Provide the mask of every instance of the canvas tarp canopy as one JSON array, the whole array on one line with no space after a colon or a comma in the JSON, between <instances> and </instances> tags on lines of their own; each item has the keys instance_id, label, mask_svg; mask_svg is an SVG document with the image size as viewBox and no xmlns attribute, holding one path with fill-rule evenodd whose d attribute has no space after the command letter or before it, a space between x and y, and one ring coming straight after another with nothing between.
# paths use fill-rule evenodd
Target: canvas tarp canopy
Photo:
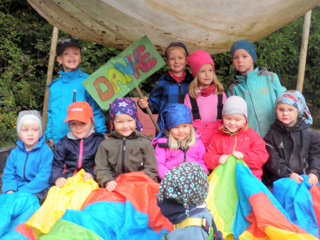
<instances>
[{"instance_id":1,"label":"canvas tarp canopy","mask_svg":"<svg viewBox=\"0 0 320 240\"><path fill-rule=\"evenodd\" d=\"M278 0L186 0L128 0L124 1L114 0L42 0L27 0L33 8L52 25L67 33L77 37L103 45L124 49L146 34L162 55L170 42L181 41L186 44L190 52L201 49L213 54L229 51L231 46L236 40L245 39L255 42L305 14L308 11L320 4L320 0L292 0L288 1Z\"/></svg>"}]
</instances>

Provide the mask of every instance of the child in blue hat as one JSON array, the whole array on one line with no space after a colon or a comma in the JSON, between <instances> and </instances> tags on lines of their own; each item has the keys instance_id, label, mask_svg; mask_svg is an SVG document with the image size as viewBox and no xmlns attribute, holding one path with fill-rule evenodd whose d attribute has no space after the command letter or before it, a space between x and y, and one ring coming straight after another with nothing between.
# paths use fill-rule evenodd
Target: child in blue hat
<instances>
[{"instance_id":1,"label":"child in blue hat","mask_svg":"<svg viewBox=\"0 0 320 240\"><path fill-rule=\"evenodd\" d=\"M109 191L114 191L118 185L115 179L123 173L138 171L142 171L152 179L156 179L158 175L158 169L153 146L148 138L144 134L140 133L142 126L138 118L137 111L137 107L135 102L129 98L119 98L112 102L109 109L111 121L113 125L113 129L106 139L101 143L96 154L95 161L96 164L95 173L98 183Z\"/></svg>"},{"instance_id":2,"label":"child in blue hat","mask_svg":"<svg viewBox=\"0 0 320 240\"><path fill-rule=\"evenodd\" d=\"M152 140L155 147L155 152L158 164L159 174L159 178L162 179L167 172L173 168L185 162L195 162L201 165L207 174L209 173L203 159L203 156L205 152L205 148L202 142L198 137L192 125L192 119L190 109L186 105L177 103L171 105L162 111L161 115L160 130L161 130L156 139Z\"/></svg>"},{"instance_id":3,"label":"child in blue hat","mask_svg":"<svg viewBox=\"0 0 320 240\"><path fill-rule=\"evenodd\" d=\"M231 53L234 67L238 72L230 79L231 84L227 92L228 97L229 96L235 95L243 97L246 102L248 107L248 117L247 119L250 127L254 129L261 137L265 136L276 117L273 109L276 99L280 93L286 90L281 84L277 74L269 71L264 67L255 67L254 64L257 58L254 44L247 40L239 40L234 43L231 48Z\"/></svg>"}]
</instances>

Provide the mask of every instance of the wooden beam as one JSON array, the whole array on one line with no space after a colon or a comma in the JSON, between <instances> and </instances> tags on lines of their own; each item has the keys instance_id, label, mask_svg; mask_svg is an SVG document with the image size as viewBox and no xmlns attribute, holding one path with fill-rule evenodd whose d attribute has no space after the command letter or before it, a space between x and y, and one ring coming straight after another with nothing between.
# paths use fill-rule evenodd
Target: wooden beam
<instances>
[{"instance_id":1,"label":"wooden beam","mask_svg":"<svg viewBox=\"0 0 320 240\"><path fill-rule=\"evenodd\" d=\"M296 89L302 93L303 87L304 78L305 74L305 69L307 53L308 43L309 33L310 29L311 17L311 12L313 11L309 10L305 15L304 20L303 33L301 46L300 55L299 65L298 76L297 82Z\"/></svg>"},{"instance_id":2,"label":"wooden beam","mask_svg":"<svg viewBox=\"0 0 320 240\"><path fill-rule=\"evenodd\" d=\"M55 27L53 27L53 30L51 42L51 46L49 60L47 73L47 77L46 86L50 84L52 80L53 74L54 65L56 53L56 49L58 37L59 29ZM42 118L42 125L43 133L45 132L47 120L48 101L49 95L49 88L46 87L44 101L43 105Z\"/></svg>"}]
</instances>

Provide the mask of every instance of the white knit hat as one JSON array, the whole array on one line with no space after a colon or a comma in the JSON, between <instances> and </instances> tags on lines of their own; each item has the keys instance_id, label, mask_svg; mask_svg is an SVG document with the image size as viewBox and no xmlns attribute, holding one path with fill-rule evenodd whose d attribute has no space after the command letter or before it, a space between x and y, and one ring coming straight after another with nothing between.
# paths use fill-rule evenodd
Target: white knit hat
<instances>
[{"instance_id":1,"label":"white knit hat","mask_svg":"<svg viewBox=\"0 0 320 240\"><path fill-rule=\"evenodd\" d=\"M247 119L247 105L244 99L238 96L232 96L228 98L227 99L224 104L223 107L222 115L224 116L226 115L237 114L241 114L245 116Z\"/></svg>"},{"instance_id":2,"label":"white knit hat","mask_svg":"<svg viewBox=\"0 0 320 240\"><path fill-rule=\"evenodd\" d=\"M16 129L17 129L18 136L20 137L19 133L22 123L27 119L33 119L37 121L39 125L41 136L42 134L42 122L40 112L36 110L27 110L25 111L21 111L18 116L17 121Z\"/></svg>"}]
</instances>

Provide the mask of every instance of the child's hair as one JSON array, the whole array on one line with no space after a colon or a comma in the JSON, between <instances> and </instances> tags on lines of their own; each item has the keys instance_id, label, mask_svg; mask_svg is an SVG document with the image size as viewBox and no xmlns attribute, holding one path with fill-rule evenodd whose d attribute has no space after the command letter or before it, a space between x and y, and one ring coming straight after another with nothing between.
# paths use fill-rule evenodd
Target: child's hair
<instances>
[{"instance_id":1,"label":"child's hair","mask_svg":"<svg viewBox=\"0 0 320 240\"><path fill-rule=\"evenodd\" d=\"M307 124L311 125L313 121L311 114L306 104L305 98L304 97L299 91L295 90L289 90L281 93L278 97L276 101L275 108L276 109L278 104L281 103L289 104L290 105L298 109L298 118L302 118Z\"/></svg>"},{"instance_id":2,"label":"child's hair","mask_svg":"<svg viewBox=\"0 0 320 240\"><path fill-rule=\"evenodd\" d=\"M64 122L67 122L73 120L82 121L80 122L88 123L92 118L93 120L93 111L91 107L87 102L82 101L78 101L69 105L67 112L67 116Z\"/></svg>"},{"instance_id":3,"label":"child's hair","mask_svg":"<svg viewBox=\"0 0 320 240\"><path fill-rule=\"evenodd\" d=\"M185 162L172 169L167 172L161 182L159 189L159 193L157 194L158 204L161 208L161 211L166 217L167 207L172 207L168 209L175 209L179 208L178 204L182 205L185 211L186 217L189 217L189 206L198 206L204 203L208 192L209 184L207 175L204 169L200 164L193 162ZM174 202L169 200L174 200Z\"/></svg>"},{"instance_id":4,"label":"child's hair","mask_svg":"<svg viewBox=\"0 0 320 240\"><path fill-rule=\"evenodd\" d=\"M189 88L189 95L193 98L197 98L198 96L198 83L197 74L199 70L203 65L207 64L211 64L213 68L214 72L213 77L213 84L215 87L215 94L222 94L224 91L223 85L220 83L215 73L215 68L214 63L210 55L206 52L201 50L197 50L196 52L191 53L188 59L188 62L194 78L194 80L190 83Z\"/></svg>"},{"instance_id":5,"label":"child's hair","mask_svg":"<svg viewBox=\"0 0 320 240\"><path fill-rule=\"evenodd\" d=\"M230 96L225 102L223 108L222 114L223 116L228 115L237 114L241 114L245 116L247 119L247 105L244 99L238 96Z\"/></svg>"},{"instance_id":6,"label":"child's hair","mask_svg":"<svg viewBox=\"0 0 320 240\"><path fill-rule=\"evenodd\" d=\"M251 42L247 40L239 40L234 43L231 48L231 55L233 58L234 52L238 49L243 49L247 51L249 53L253 60L253 62L255 62L257 58L255 47L252 42Z\"/></svg>"},{"instance_id":7,"label":"child's hair","mask_svg":"<svg viewBox=\"0 0 320 240\"><path fill-rule=\"evenodd\" d=\"M184 49L184 50L186 54L186 56L189 56L188 53L186 46L183 43L179 42L172 42L172 44L171 42L167 48L166 47L165 53L165 57L168 58L168 52L174 49L176 49L180 48Z\"/></svg>"},{"instance_id":8,"label":"child's hair","mask_svg":"<svg viewBox=\"0 0 320 240\"><path fill-rule=\"evenodd\" d=\"M63 52L63 51L66 47L70 45L79 47L81 51L81 46L78 40L73 38L64 38L59 40L56 48L56 52L57 56L60 56Z\"/></svg>"},{"instance_id":9,"label":"child's hair","mask_svg":"<svg viewBox=\"0 0 320 240\"><path fill-rule=\"evenodd\" d=\"M117 116L121 114L126 114L132 117L136 122L136 128L138 131L142 131L143 127L138 118L137 107L136 103L131 99L126 97L124 98L119 98L110 104L109 112L110 114L110 118L113 125L114 125L114 121L116 117Z\"/></svg>"},{"instance_id":10,"label":"child's hair","mask_svg":"<svg viewBox=\"0 0 320 240\"><path fill-rule=\"evenodd\" d=\"M185 139L181 141L178 140L174 138L172 134L170 132L168 142L169 148L174 150L182 148L186 149L192 147L196 143L198 139L196 135L196 133L192 125L193 124L188 123L190 128L190 135Z\"/></svg>"},{"instance_id":11,"label":"child's hair","mask_svg":"<svg viewBox=\"0 0 320 240\"><path fill-rule=\"evenodd\" d=\"M19 138L20 136L20 129L22 125L31 124L31 121L29 120L33 120L37 122L40 129L41 136L42 134L42 122L40 112L36 110L27 110L25 111L21 111L18 116L17 121L16 127Z\"/></svg>"}]
</instances>

